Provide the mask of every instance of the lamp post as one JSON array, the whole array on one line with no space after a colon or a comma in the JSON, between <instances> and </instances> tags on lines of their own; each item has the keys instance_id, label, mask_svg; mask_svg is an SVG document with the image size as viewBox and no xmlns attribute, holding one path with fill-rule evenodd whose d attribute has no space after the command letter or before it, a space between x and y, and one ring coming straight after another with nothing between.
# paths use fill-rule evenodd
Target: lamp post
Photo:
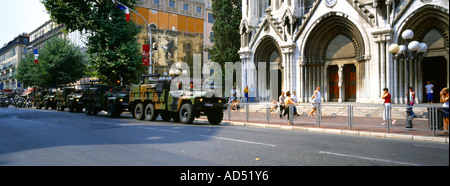
<instances>
[{"instance_id":1,"label":"lamp post","mask_svg":"<svg viewBox=\"0 0 450 186\"><path fill-rule=\"evenodd\" d=\"M149 70L149 74L152 74L153 72L153 68L152 55L153 57L152 35L151 28L149 24L145 18L140 14L136 11L128 7L124 4L116 0L113 0L113 1L114 4L118 4L128 9L134 13L139 16L143 19L147 26L147 28L149 32L149 40L150 52Z\"/></svg>"},{"instance_id":2,"label":"lamp post","mask_svg":"<svg viewBox=\"0 0 450 186\"><path fill-rule=\"evenodd\" d=\"M406 64L406 77L407 91L408 89L407 96L407 104L406 115L407 115L405 128L413 128L411 112L412 112L409 87L410 87L410 66L411 60L418 58L420 61L422 58L424 53L427 51L428 47L425 43L420 43L417 41L411 41L414 36L414 31L407 29L402 33L402 37L405 41L404 45L399 45L394 43L389 46L389 51L392 55L394 60L400 60L404 59Z\"/></svg>"}]
</instances>

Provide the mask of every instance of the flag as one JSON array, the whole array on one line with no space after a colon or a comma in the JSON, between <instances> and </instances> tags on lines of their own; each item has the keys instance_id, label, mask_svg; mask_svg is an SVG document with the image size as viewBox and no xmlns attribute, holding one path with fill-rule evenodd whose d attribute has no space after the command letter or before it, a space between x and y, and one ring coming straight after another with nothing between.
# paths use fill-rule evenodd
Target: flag
<instances>
[{"instance_id":1,"label":"flag","mask_svg":"<svg viewBox=\"0 0 450 186\"><path fill-rule=\"evenodd\" d=\"M37 49L33 49L35 60L35 64L38 64L40 62L38 60L39 54Z\"/></svg>"},{"instance_id":2,"label":"flag","mask_svg":"<svg viewBox=\"0 0 450 186\"><path fill-rule=\"evenodd\" d=\"M150 45L143 45L143 57L142 55L143 59L142 63L144 66L148 66L150 65L149 62L150 53L149 51L150 49Z\"/></svg>"},{"instance_id":3,"label":"flag","mask_svg":"<svg viewBox=\"0 0 450 186\"><path fill-rule=\"evenodd\" d=\"M116 7L122 10L125 10L126 17L126 21L129 22L130 20L130 12L129 8L125 6L120 3L117 3L116 0L112 0L112 1Z\"/></svg>"},{"instance_id":4,"label":"flag","mask_svg":"<svg viewBox=\"0 0 450 186\"><path fill-rule=\"evenodd\" d=\"M125 11L126 17L126 21L129 22L130 20L130 12L128 8L126 8Z\"/></svg>"}]
</instances>

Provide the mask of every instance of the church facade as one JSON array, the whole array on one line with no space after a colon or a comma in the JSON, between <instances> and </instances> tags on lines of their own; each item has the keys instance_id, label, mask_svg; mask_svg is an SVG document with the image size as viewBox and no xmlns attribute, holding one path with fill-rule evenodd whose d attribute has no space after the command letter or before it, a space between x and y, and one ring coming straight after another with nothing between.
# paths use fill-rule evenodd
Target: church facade
<instances>
[{"instance_id":1,"label":"church facade","mask_svg":"<svg viewBox=\"0 0 450 186\"><path fill-rule=\"evenodd\" d=\"M428 80L435 85L435 97L438 101L439 90L449 86L449 0L242 0L242 18L240 27L241 39L241 48L239 52L243 66L242 77L242 87L248 86L258 89L257 99L261 101L267 101L271 98L277 99L281 91L296 91L299 102L307 102L317 86L321 87L323 102L350 102L379 103L383 87L389 88L393 103L405 103L407 87L406 82L406 60L395 60L388 50L390 43L404 44L401 34L404 30L409 29L415 33L413 39L427 44L428 50L421 59L410 60L410 86L416 90L416 102L426 102L426 93L424 87ZM261 69L265 69L266 73L261 73Z\"/></svg>"}]
</instances>

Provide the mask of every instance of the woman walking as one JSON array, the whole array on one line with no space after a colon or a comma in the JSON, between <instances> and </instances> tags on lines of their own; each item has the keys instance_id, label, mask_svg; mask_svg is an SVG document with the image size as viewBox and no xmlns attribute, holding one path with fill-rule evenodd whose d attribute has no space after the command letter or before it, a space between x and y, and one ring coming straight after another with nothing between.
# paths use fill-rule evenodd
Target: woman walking
<instances>
[{"instance_id":1,"label":"woman walking","mask_svg":"<svg viewBox=\"0 0 450 186\"><path fill-rule=\"evenodd\" d=\"M316 111L319 106L319 110L320 109L321 99L320 86L317 86L316 89L311 97L311 100L313 100L312 110L310 112L308 116L311 117L312 117L312 116Z\"/></svg>"},{"instance_id":2,"label":"woman walking","mask_svg":"<svg viewBox=\"0 0 450 186\"><path fill-rule=\"evenodd\" d=\"M445 89L444 87L440 93L440 102L443 103L443 111L444 119L443 117L444 125L444 130L443 134L448 134L449 116L449 88L445 87Z\"/></svg>"}]
</instances>

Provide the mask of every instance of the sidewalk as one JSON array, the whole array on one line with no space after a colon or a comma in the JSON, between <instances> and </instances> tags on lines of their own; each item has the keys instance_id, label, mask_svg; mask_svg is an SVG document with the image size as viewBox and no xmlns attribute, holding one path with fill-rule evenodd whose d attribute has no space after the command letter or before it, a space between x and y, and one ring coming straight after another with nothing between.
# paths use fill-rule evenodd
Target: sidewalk
<instances>
[{"instance_id":1,"label":"sidewalk","mask_svg":"<svg viewBox=\"0 0 450 186\"><path fill-rule=\"evenodd\" d=\"M292 126L285 117L280 119L278 111L268 112L268 105L259 103L261 104L251 104L247 105L243 104L239 110L224 111L224 117L222 124L268 128L272 128L286 130L295 130L316 132L338 134L366 136L373 137L425 141L432 142L449 143L449 134L442 134L442 130L431 131L427 117L427 106L432 106L429 104L422 104L414 106L414 111L418 117L413 119L413 128L409 129L405 128L406 118L404 105L393 105L392 112L392 116L396 121L394 125L382 125L383 121L382 115L383 111L382 105L376 104L362 104L358 103L352 104L352 111L347 110L349 103L337 104L339 103L327 103L322 106L322 116L318 123L316 116L308 117L307 114L311 110L311 106L307 104L302 104L297 107L297 111L300 115L294 117ZM207 122L207 117L203 116L199 119ZM433 106L441 106L441 104L433 104ZM353 114L349 121L349 113Z\"/></svg>"}]
</instances>

